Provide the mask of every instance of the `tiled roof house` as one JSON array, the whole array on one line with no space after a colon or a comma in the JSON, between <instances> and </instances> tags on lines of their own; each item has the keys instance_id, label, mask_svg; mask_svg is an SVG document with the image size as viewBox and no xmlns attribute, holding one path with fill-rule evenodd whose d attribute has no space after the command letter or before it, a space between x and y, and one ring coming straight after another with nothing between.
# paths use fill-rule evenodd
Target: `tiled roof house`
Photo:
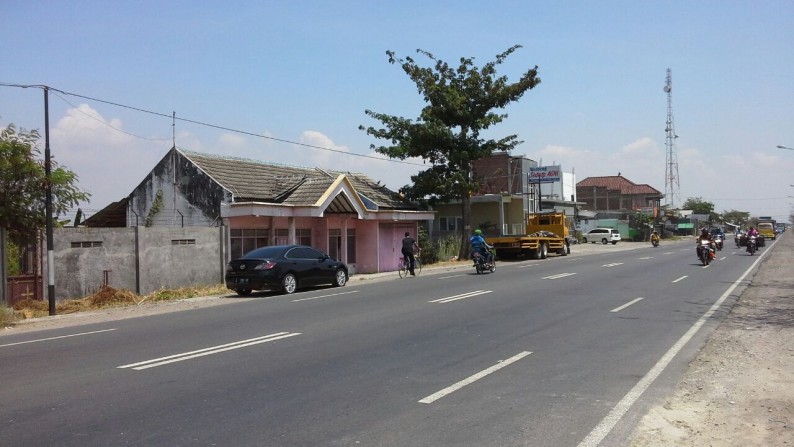
<instances>
[{"instance_id":1,"label":"tiled roof house","mask_svg":"<svg viewBox=\"0 0 794 447\"><path fill-rule=\"evenodd\" d=\"M364 174L275 164L253 160L204 154L172 148L127 198L126 226L191 226L226 225L229 229L229 259L234 258L259 246L295 243L311 245L349 264L352 271L364 273L395 270L400 252L400 243L406 231L416 238L419 223L433 219L434 214L420 209ZM107 222L101 212L85 221L88 226L95 221Z\"/></svg>"},{"instance_id":2,"label":"tiled roof house","mask_svg":"<svg viewBox=\"0 0 794 447\"><path fill-rule=\"evenodd\" d=\"M596 212L639 210L643 208L658 208L664 195L659 191L647 184L637 184L619 174L615 176L587 177L576 184L577 201L585 202L584 208Z\"/></svg>"}]
</instances>

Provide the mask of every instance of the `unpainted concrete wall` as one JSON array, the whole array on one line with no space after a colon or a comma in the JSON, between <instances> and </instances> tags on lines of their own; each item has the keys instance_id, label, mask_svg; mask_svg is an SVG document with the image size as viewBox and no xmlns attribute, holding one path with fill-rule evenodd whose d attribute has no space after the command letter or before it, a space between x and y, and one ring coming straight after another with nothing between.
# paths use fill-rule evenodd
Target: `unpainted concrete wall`
<instances>
[{"instance_id":1,"label":"unpainted concrete wall","mask_svg":"<svg viewBox=\"0 0 794 447\"><path fill-rule=\"evenodd\" d=\"M225 269L226 243L226 227L189 227L185 228L163 227L132 227L128 228L54 228L54 264L56 299L81 298L95 293L103 284L106 276L109 286L118 289L127 289L142 295L148 294L158 289L222 283ZM46 270L43 278L48 278Z\"/></svg>"}]
</instances>

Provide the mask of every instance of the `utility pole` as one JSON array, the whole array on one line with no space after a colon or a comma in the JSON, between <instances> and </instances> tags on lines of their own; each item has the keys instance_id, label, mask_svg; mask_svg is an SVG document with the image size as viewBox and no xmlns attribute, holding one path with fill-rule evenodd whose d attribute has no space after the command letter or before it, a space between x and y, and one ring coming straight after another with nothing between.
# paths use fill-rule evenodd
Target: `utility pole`
<instances>
[{"instance_id":1,"label":"utility pole","mask_svg":"<svg viewBox=\"0 0 794 447\"><path fill-rule=\"evenodd\" d=\"M49 138L49 126L48 97L49 87L44 85L45 130L45 212L46 227L47 259L48 291L49 316L56 315L55 296L55 278L53 248L52 195L51 162L51 156Z\"/></svg>"}]
</instances>

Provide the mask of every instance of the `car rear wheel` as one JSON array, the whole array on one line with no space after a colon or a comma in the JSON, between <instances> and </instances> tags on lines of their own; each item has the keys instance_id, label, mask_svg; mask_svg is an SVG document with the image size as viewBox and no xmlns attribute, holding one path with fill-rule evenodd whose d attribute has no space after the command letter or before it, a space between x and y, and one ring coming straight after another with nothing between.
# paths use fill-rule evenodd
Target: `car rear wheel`
<instances>
[{"instance_id":1,"label":"car rear wheel","mask_svg":"<svg viewBox=\"0 0 794 447\"><path fill-rule=\"evenodd\" d=\"M282 289L285 294L292 294L297 288L297 281L295 275L291 273L287 273L282 280Z\"/></svg>"},{"instance_id":2,"label":"car rear wheel","mask_svg":"<svg viewBox=\"0 0 794 447\"><path fill-rule=\"evenodd\" d=\"M336 271L335 278L333 284L335 287L339 287L344 286L347 282L347 275L343 269L339 269Z\"/></svg>"},{"instance_id":3,"label":"car rear wheel","mask_svg":"<svg viewBox=\"0 0 794 447\"><path fill-rule=\"evenodd\" d=\"M616 245L617 243L617 241L612 241L612 245Z\"/></svg>"},{"instance_id":4,"label":"car rear wheel","mask_svg":"<svg viewBox=\"0 0 794 447\"><path fill-rule=\"evenodd\" d=\"M251 294L252 290L253 289L239 289L235 292L240 296L247 296Z\"/></svg>"}]
</instances>

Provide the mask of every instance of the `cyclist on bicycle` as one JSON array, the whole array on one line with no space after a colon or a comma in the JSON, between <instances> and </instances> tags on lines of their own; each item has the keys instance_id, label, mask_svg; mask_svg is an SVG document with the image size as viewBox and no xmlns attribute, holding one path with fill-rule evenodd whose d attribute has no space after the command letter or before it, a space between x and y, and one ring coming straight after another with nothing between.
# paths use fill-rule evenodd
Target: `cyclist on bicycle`
<instances>
[{"instance_id":1,"label":"cyclist on bicycle","mask_svg":"<svg viewBox=\"0 0 794 447\"><path fill-rule=\"evenodd\" d=\"M415 263L414 250L419 251L420 249L416 240L410 236L410 232L405 232L405 236L402 240L402 250L401 250L405 260L409 267L410 275L415 276L415 270L414 272Z\"/></svg>"}]
</instances>

